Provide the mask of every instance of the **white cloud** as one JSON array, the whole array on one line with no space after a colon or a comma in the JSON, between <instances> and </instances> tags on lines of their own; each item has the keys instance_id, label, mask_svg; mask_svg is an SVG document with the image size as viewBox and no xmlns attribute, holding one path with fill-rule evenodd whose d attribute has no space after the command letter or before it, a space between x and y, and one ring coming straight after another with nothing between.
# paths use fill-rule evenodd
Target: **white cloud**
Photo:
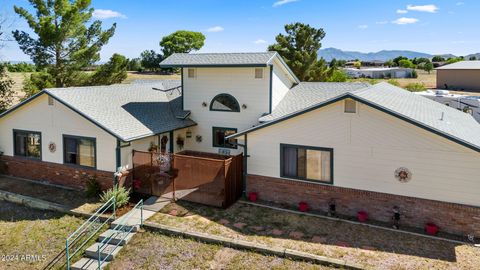
<instances>
[{"instance_id":1,"label":"white cloud","mask_svg":"<svg viewBox=\"0 0 480 270\"><path fill-rule=\"evenodd\" d=\"M358 25L358 28L363 30L368 28L368 25L362 24L364 25Z\"/></svg>"},{"instance_id":2,"label":"white cloud","mask_svg":"<svg viewBox=\"0 0 480 270\"><path fill-rule=\"evenodd\" d=\"M280 0L276 2L271 6L275 7L282 6L282 5L290 3L300 1L298 0Z\"/></svg>"},{"instance_id":3,"label":"white cloud","mask_svg":"<svg viewBox=\"0 0 480 270\"><path fill-rule=\"evenodd\" d=\"M95 9L92 14L92 17L96 19L102 19L117 18L121 18L126 19L127 17L119 12L111 10L97 9Z\"/></svg>"},{"instance_id":4,"label":"white cloud","mask_svg":"<svg viewBox=\"0 0 480 270\"><path fill-rule=\"evenodd\" d=\"M457 2L456 5L459 6L464 5L464 2Z\"/></svg>"},{"instance_id":5,"label":"white cloud","mask_svg":"<svg viewBox=\"0 0 480 270\"><path fill-rule=\"evenodd\" d=\"M397 9L396 13L399 14L404 14L408 12L407 10L399 9Z\"/></svg>"},{"instance_id":6,"label":"white cloud","mask_svg":"<svg viewBox=\"0 0 480 270\"><path fill-rule=\"evenodd\" d=\"M255 44L265 44L266 42L266 41L262 39L258 39L253 42Z\"/></svg>"},{"instance_id":7,"label":"white cloud","mask_svg":"<svg viewBox=\"0 0 480 270\"><path fill-rule=\"evenodd\" d=\"M388 24L388 21L379 21L375 23L381 25Z\"/></svg>"},{"instance_id":8,"label":"white cloud","mask_svg":"<svg viewBox=\"0 0 480 270\"><path fill-rule=\"evenodd\" d=\"M224 31L224 28L220 26L213 26L215 27L211 27L207 29L207 32L220 32Z\"/></svg>"},{"instance_id":9,"label":"white cloud","mask_svg":"<svg viewBox=\"0 0 480 270\"><path fill-rule=\"evenodd\" d=\"M413 24L419 21L419 20L415 18L411 18L404 17L400 18L394 21L392 21L393 24L404 25L409 24Z\"/></svg>"},{"instance_id":10,"label":"white cloud","mask_svg":"<svg viewBox=\"0 0 480 270\"><path fill-rule=\"evenodd\" d=\"M422 12L436 13L439 8L435 5L433 4L429 4L431 5L407 5L407 10L417 11Z\"/></svg>"}]
</instances>

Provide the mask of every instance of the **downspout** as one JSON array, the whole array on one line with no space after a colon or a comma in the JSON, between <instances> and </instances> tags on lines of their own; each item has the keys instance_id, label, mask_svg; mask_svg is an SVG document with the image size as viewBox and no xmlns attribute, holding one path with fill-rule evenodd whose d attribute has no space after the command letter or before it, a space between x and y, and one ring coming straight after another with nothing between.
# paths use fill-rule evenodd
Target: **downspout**
<instances>
[{"instance_id":1,"label":"downspout","mask_svg":"<svg viewBox=\"0 0 480 270\"><path fill-rule=\"evenodd\" d=\"M117 173L120 169L121 165L121 143L119 139L117 139L116 154L116 171ZM115 174L114 177L114 181L113 183L115 187L118 183L118 180Z\"/></svg>"},{"instance_id":2,"label":"downspout","mask_svg":"<svg viewBox=\"0 0 480 270\"><path fill-rule=\"evenodd\" d=\"M229 143L231 144L242 147L244 149L243 152L243 161L242 181L242 195L246 200L247 196L246 191L247 186L246 181L247 183L247 178L248 172L247 174L248 167L248 163L247 165L248 159L247 160L248 156L247 137L247 134L244 134L244 144L234 143Z\"/></svg>"},{"instance_id":3,"label":"downspout","mask_svg":"<svg viewBox=\"0 0 480 270\"><path fill-rule=\"evenodd\" d=\"M173 139L174 135L174 133L175 132L171 131L169 133L170 140L169 141L169 151L170 153L174 153L174 142L173 144L174 137Z\"/></svg>"}]
</instances>

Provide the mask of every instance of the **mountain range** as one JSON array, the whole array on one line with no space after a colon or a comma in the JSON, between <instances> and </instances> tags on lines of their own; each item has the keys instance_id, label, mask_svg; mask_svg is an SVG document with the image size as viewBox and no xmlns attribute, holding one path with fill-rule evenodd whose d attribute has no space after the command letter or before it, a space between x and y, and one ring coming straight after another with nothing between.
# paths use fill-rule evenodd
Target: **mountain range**
<instances>
[{"instance_id":1,"label":"mountain range","mask_svg":"<svg viewBox=\"0 0 480 270\"><path fill-rule=\"evenodd\" d=\"M376 52L365 53L354 51L344 51L340 49L334 48L327 48L325 49L320 49L318 55L319 57L323 57L325 60L330 61L334 58L338 60L353 60L357 59L361 61L372 61L374 60L385 61L401 56L407 57L408 59L424 57L427 58L431 58L435 55L420 52L405 50L383 50ZM456 57L455 55L451 54L446 54L442 55L439 55L445 58ZM472 54L464 57L468 60L470 56L474 56L476 54Z\"/></svg>"}]
</instances>

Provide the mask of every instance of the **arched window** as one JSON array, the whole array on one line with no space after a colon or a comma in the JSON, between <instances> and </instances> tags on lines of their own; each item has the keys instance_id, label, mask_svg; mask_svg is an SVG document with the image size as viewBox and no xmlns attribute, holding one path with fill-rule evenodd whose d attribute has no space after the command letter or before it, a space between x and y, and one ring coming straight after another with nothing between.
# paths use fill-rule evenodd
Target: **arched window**
<instances>
[{"instance_id":1,"label":"arched window","mask_svg":"<svg viewBox=\"0 0 480 270\"><path fill-rule=\"evenodd\" d=\"M218 95L214 97L210 105L210 110L213 111L219 111L236 112L240 112L240 107L238 101L231 95L223 93Z\"/></svg>"}]
</instances>

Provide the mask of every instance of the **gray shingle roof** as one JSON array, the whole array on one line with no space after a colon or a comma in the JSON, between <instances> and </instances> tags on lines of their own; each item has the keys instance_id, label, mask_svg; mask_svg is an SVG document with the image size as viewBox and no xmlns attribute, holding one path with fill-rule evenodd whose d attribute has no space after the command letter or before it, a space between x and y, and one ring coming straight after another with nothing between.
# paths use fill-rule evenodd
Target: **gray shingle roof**
<instances>
[{"instance_id":1,"label":"gray shingle roof","mask_svg":"<svg viewBox=\"0 0 480 270\"><path fill-rule=\"evenodd\" d=\"M408 122L416 125L475 150L480 152L480 126L472 116L424 97L415 94L398 87L383 82L370 86L361 87L361 85L352 86L343 83L328 85L324 83L305 85L300 84L297 93L293 93L297 87L292 88L291 93L287 94L276 109L269 115L262 117L261 120L268 121L255 127L242 131L233 136L238 136L259 129L304 113L342 99L349 97L402 119Z\"/></svg>"},{"instance_id":2,"label":"gray shingle roof","mask_svg":"<svg viewBox=\"0 0 480 270\"><path fill-rule=\"evenodd\" d=\"M271 121L295 112L317 104L327 100L338 96L338 95L353 91L370 86L370 84L358 82L359 83L344 83L322 82L302 82L291 89L280 102L271 114L265 116L258 119L262 122Z\"/></svg>"},{"instance_id":3,"label":"gray shingle roof","mask_svg":"<svg viewBox=\"0 0 480 270\"><path fill-rule=\"evenodd\" d=\"M480 61L478 60L474 60L476 61L461 61L454 63L446 65L436 68L437 70L441 70L460 69L480 69Z\"/></svg>"},{"instance_id":4,"label":"gray shingle roof","mask_svg":"<svg viewBox=\"0 0 480 270\"><path fill-rule=\"evenodd\" d=\"M266 66L269 62L276 54L276 52L256 52L252 53L176 53L163 60L160 64L161 67L177 67L196 66L194 67L203 66L231 66L235 65L256 66Z\"/></svg>"},{"instance_id":5,"label":"gray shingle roof","mask_svg":"<svg viewBox=\"0 0 480 270\"><path fill-rule=\"evenodd\" d=\"M181 91L178 89L167 91L163 90L166 86L170 87L175 82L167 82L164 84L156 82L154 83L143 83L139 84L83 87L60 88L46 89L44 91L62 103L73 109L112 134L123 141L129 141L177 129L195 125L196 123L189 119L183 119L186 113L181 110ZM154 88L161 89L156 91Z\"/></svg>"}]
</instances>

